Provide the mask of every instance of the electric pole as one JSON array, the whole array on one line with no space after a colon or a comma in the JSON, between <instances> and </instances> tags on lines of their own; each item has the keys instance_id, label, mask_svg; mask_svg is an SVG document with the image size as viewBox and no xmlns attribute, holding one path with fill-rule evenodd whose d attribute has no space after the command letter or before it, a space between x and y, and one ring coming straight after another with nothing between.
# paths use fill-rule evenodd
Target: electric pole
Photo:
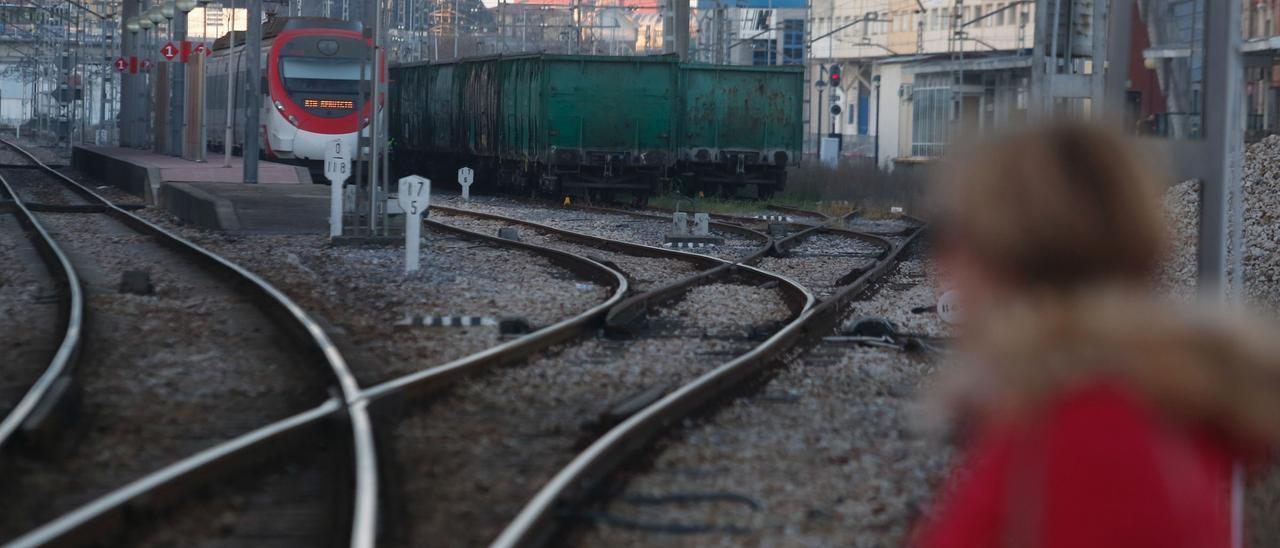
<instances>
[{"instance_id":1,"label":"electric pole","mask_svg":"<svg viewBox=\"0 0 1280 548\"><path fill-rule=\"evenodd\" d=\"M258 159L260 144L260 120L262 68L261 64L262 28L261 20L262 8L262 0L247 0L247 25L245 47L247 70L247 81L244 88L246 92L245 138L242 152L243 160L243 182L250 184L258 184Z\"/></svg>"}]
</instances>

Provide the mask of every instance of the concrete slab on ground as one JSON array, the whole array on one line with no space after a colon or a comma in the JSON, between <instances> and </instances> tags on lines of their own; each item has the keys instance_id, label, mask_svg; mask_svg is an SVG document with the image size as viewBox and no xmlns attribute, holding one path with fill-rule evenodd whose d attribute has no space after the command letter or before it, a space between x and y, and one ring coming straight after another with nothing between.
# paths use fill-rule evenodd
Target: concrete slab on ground
<instances>
[{"instance_id":1,"label":"concrete slab on ground","mask_svg":"<svg viewBox=\"0 0 1280 548\"><path fill-rule=\"evenodd\" d=\"M252 185L210 182L167 182L160 187L158 205L185 222L201 227L224 231L269 234L328 234L329 187L322 185Z\"/></svg>"},{"instance_id":2,"label":"concrete slab on ground","mask_svg":"<svg viewBox=\"0 0 1280 548\"><path fill-rule=\"evenodd\" d=\"M221 154L213 157L207 162L196 162L143 150L125 148L83 145L72 148L72 166L85 173L126 191L143 197L151 204L157 204L161 185L168 182L185 183L238 183L242 181L243 167L242 158L233 156L230 167L223 167ZM304 167L262 161L259 165L259 182L265 185L311 185L310 172Z\"/></svg>"}]
</instances>

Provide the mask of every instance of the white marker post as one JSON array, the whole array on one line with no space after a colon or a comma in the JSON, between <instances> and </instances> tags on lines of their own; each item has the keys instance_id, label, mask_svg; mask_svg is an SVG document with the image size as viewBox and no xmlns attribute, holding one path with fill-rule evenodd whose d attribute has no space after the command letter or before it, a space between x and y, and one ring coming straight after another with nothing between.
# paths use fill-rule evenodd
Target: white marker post
<instances>
[{"instance_id":1,"label":"white marker post","mask_svg":"<svg viewBox=\"0 0 1280 548\"><path fill-rule=\"evenodd\" d=\"M462 188L462 196L465 201L469 201L469 188L474 181L474 169L467 167L463 167L458 170L458 182Z\"/></svg>"},{"instance_id":2,"label":"white marker post","mask_svg":"<svg viewBox=\"0 0 1280 548\"><path fill-rule=\"evenodd\" d=\"M430 197L430 180L417 175L409 175L399 179L398 196L398 202L405 215L406 258L405 267L406 273L417 271L419 266L420 232L423 212L429 207Z\"/></svg>"},{"instance_id":3,"label":"white marker post","mask_svg":"<svg viewBox=\"0 0 1280 548\"><path fill-rule=\"evenodd\" d=\"M343 145L341 140L332 140L327 148L324 170L325 177L330 181L331 188L330 221L330 238L342 236L343 231L343 205L344 183L350 174L350 153Z\"/></svg>"},{"instance_id":4,"label":"white marker post","mask_svg":"<svg viewBox=\"0 0 1280 548\"><path fill-rule=\"evenodd\" d=\"M961 322L960 300L959 293L955 290L947 290L938 298L937 307L937 313L942 321L950 325L957 325Z\"/></svg>"}]
</instances>

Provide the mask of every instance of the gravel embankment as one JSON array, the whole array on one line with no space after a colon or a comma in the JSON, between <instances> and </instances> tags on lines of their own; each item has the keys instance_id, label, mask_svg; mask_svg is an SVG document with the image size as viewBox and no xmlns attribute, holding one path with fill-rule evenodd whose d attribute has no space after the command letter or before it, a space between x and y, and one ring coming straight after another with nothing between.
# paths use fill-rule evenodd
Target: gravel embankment
<instances>
[{"instance_id":1,"label":"gravel embankment","mask_svg":"<svg viewBox=\"0 0 1280 548\"><path fill-rule=\"evenodd\" d=\"M1272 315L1280 311L1280 189L1280 136L1270 136L1247 147L1244 162L1243 288L1247 299ZM1188 181L1174 186L1165 194L1165 207L1170 219L1173 236L1172 256L1161 277L1162 284L1179 296L1188 297L1193 294L1197 277L1196 268L1196 252L1200 206L1199 183ZM1247 491L1249 545L1260 548L1280 545L1280 462L1256 478Z\"/></svg>"},{"instance_id":2,"label":"gravel embankment","mask_svg":"<svg viewBox=\"0 0 1280 548\"><path fill-rule=\"evenodd\" d=\"M606 213L576 209L534 205L499 197L473 197L470 202L464 202L455 196L442 196L438 203L447 206L474 211L497 214L535 222L558 228L631 243L660 247L664 245L664 236L671 231L672 224L670 220L622 214ZM717 247L681 249L689 252L704 254L728 260L738 259L753 253L765 244L765 240L754 240L732 232L722 232L712 228L711 234L724 238L725 244ZM689 224L692 228L692 215Z\"/></svg>"},{"instance_id":3,"label":"gravel embankment","mask_svg":"<svg viewBox=\"0 0 1280 548\"><path fill-rule=\"evenodd\" d=\"M534 330L567 319L609 298L610 288L585 280L534 253L466 239L446 232L424 228L419 273L405 276L402 247L345 247L329 245L327 235L233 235L186 227L174 227L168 215L148 209L146 216L175 228L194 241L250 269L283 290L325 325L363 387L473 354L505 341L494 326L402 328L394 325L409 316L471 316L524 318Z\"/></svg>"},{"instance_id":4,"label":"gravel embankment","mask_svg":"<svg viewBox=\"0 0 1280 548\"><path fill-rule=\"evenodd\" d=\"M9 539L83 503L100 494L197 451L318 404L326 397L332 373L300 359L279 330L241 293L223 280L193 266L189 260L99 214L38 214L41 221L68 252L83 277L88 306L87 343L75 373L82 390L82 412L78 430L66 433L64 446L57 455L17 456L6 463L5 497L0 498L0 538ZM148 295L118 292L123 272L127 270L149 271L155 292Z\"/></svg>"},{"instance_id":5,"label":"gravel embankment","mask_svg":"<svg viewBox=\"0 0 1280 548\"><path fill-rule=\"evenodd\" d=\"M423 545L442 538L452 545L477 546L490 542L538 489L580 450L584 442L601 431L596 418L618 402L656 386L673 388L752 348L757 342L742 337L754 327L772 330L790 315L779 290L732 284L714 284L693 289L687 298L651 315L650 327L631 341L591 339L557 348L521 367L496 370L460 384L394 423L380 425L392 440L387 451L394 463L388 481L395 519L389 532L393 545Z\"/></svg>"},{"instance_id":6,"label":"gravel embankment","mask_svg":"<svg viewBox=\"0 0 1280 548\"><path fill-rule=\"evenodd\" d=\"M918 389L938 367L926 356L874 348L824 344L798 358L754 395L734 401L702 423L691 425L671 439L651 466L633 476L620 495L588 511L589 525L576 531L570 539L575 546L888 546L901 545L906 531L932 495L951 455L951 449L919 433L912 427ZM936 318L909 314L910 307L932 304L933 281L922 257L906 260L869 295L851 305L849 316L882 315L898 323L903 331L938 335L946 332Z\"/></svg>"},{"instance_id":7,"label":"gravel embankment","mask_svg":"<svg viewBox=\"0 0 1280 548\"><path fill-rule=\"evenodd\" d=\"M0 214L0 365L0 418L8 414L48 366L64 333L58 326L60 286L54 280L29 239L23 234L24 230L15 215Z\"/></svg>"},{"instance_id":8,"label":"gravel embankment","mask_svg":"<svg viewBox=\"0 0 1280 548\"><path fill-rule=\"evenodd\" d=\"M1197 276L1197 248L1198 244L1200 188L1199 182L1193 180L1180 183L1167 190L1164 196L1164 207L1170 235L1170 254L1160 274L1160 284L1163 289L1179 297L1194 295L1195 283Z\"/></svg>"},{"instance_id":9,"label":"gravel embankment","mask_svg":"<svg viewBox=\"0 0 1280 548\"><path fill-rule=\"evenodd\" d=\"M1245 291L1248 297L1271 310L1280 310L1280 136L1272 135L1248 147L1244 162L1244 251L1243 258Z\"/></svg>"},{"instance_id":10,"label":"gravel embankment","mask_svg":"<svg viewBox=\"0 0 1280 548\"><path fill-rule=\"evenodd\" d=\"M566 240L550 232L494 220L450 214L436 210L431 212L430 219L483 234L497 235L499 228L517 228L522 241L584 256L603 263L614 265L626 276L633 291L646 291L695 274L700 270L695 264L681 259L644 257L621 253Z\"/></svg>"},{"instance_id":11,"label":"gravel embankment","mask_svg":"<svg viewBox=\"0 0 1280 548\"><path fill-rule=\"evenodd\" d=\"M855 269L874 263L881 250L879 246L851 236L835 233L824 233L810 236L789 251L785 257L765 257L756 265L762 269L780 274L794 279L812 291L819 298L827 298L838 287L835 283Z\"/></svg>"},{"instance_id":12,"label":"gravel embankment","mask_svg":"<svg viewBox=\"0 0 1280 548\"><path fill-rule=\"evenodd\" d=\"M1244 287L1247 296L1273 314L1280 312L1280 166L1280 136L1272 135L1248 147L1244 161L1244 253L1242 257L1244 272ZM1250 545L1255 547L1280 546L1280 462L1276 462L1248 490L1248 513L1246 520L1249 525Z\"/></svg>"}]
</instances>

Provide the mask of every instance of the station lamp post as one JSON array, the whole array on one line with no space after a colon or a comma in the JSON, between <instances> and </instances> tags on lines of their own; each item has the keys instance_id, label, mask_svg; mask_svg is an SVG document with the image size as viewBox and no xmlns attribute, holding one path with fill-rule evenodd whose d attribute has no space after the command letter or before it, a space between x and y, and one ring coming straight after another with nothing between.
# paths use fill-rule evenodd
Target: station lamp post
<instances>
[{"instance_id":1,"label":"station lamp post","mask_svg":"<svg viewBox=\"0 0 1280 548\"><path fill-rule=\"evenodd\" d=\"M150 67L152 71L159 71L157 50L160 46L159 42L161 38L162 26L165 19L160 3L155 3L147 9L147 17L154 23L154 30L151 34L151 43L148 48L147 54L151 60ZM152 125L151 130L153 151L160 152L166 152L163 148L158 147L166 140L163 135L157 134L157 123L163 115L155 109L156 105L152 105L148 110L152 112ZM149 97L157 101L159 97L159 79L155 77L153 72L148 72L148 81L150 90Z\"/></svg>"},{"instance_id":2,"label":"station lamp post","mask_svg":"<svg viewBox=\"0 0 1280 548\"><path fill-rule=\"evenodd\" d=\"M116 118L123 120L123 114L127 106L129 115L127 126L120 126L123 135L120 144L124 146L137 146L139 131L139 119L144 111L138 99L136 79L131 76L127 77L121 74L121 109ZM124 28L129 34L129 41L127 45L122 39L122 57L127 56L136 57L138 52L138 34L143 29L138 16L132 16L125 21Z\"/></svg>"},{"instance_id":3,"label":"station lamp post","mask_svg":"<svg viewBox=\"0 0 1280 548\"><path fill-rule=\"evenodd\" d=\"M176 156L184 156L186 119L185 112L185 67L179 63L171 63L169 67L170 94L169 111L169 153ZM187 13L195 7L195 0L170 0L161 7L163 15L170 21L170 41L180 48L187 36Z\"/></svg>"},{"instance_id":4,"label":"station lamp post","mask_svg":"<svg viewBox=\"0 0 1280 548\"><path fill-rule=\"evenodd\" d=\"M149 149L154 138L150 122L152 109L147 103L151 95L150 90L152 80L149 73L142 73L146 76L144 83L138 87L139 91L141 132L143 136L139 143L145 143ZM152 30L156 28L156 21L152 16L162 19L153 9L149 8L139 16L139 23L144 32L139 54L139 63L150 62L153 46L153 35Z\"/></svg>"}]
</instances>

